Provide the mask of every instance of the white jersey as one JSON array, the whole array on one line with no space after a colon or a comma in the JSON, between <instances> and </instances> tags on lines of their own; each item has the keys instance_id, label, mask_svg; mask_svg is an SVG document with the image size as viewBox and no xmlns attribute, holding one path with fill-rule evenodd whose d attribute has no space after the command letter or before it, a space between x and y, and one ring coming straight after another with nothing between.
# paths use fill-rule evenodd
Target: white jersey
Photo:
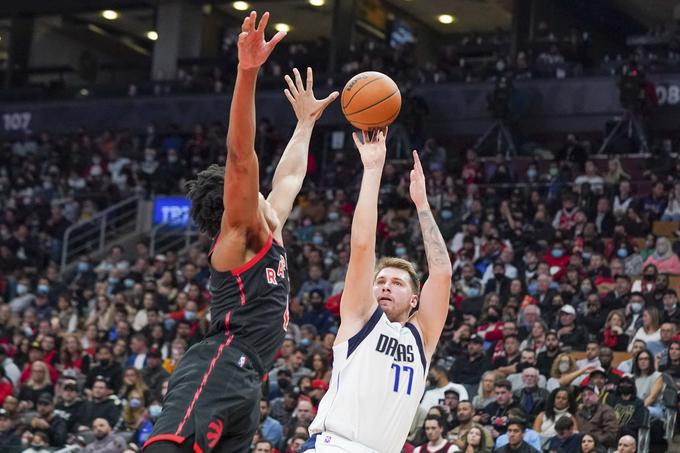
<instances>
[{"instance_id":1,"label":"white jersey","mask_svg":"<svg viewBox=\"0 0 680 453\"><path fill-rule=\"evenodd\" d=\"M328 391L320 403L317 415L309 429L310 433L333 433L381 453L399 453L402 449L425 389L428 365L420 335L416 327L410 322L403 326L396 322L390 322L379 306L364 327L350 339L333 347L334 357L332 375Z\"/></svg>"}]
</instances>

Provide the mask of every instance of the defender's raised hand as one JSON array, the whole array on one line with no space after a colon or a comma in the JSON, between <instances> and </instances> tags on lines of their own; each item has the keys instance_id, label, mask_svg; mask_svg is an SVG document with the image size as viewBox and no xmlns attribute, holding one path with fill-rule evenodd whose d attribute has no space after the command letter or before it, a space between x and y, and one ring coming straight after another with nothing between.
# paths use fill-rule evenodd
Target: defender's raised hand
<instances>
[{"instance_id":1,"label":"defender's raised hand","mask_svg":"<svg viewBox=\"0 0 680 453\"><path fill-rule=\"evenodd\" d=\"M291 104L299 122L310 121L315 121L319 119L326 108L329 105L340 95L336 90L324 99L320 100L316 99L313 92L313 74L312 69L308 67L307 72L306 85L302 80L300 73L296 67L293 70L295 81L287 74L284 78L289 88L284 90L284 93Z\"/></svg>"},{"instance_id":2,"label":"defender's raised hand","mask_svg":"<svg viewBox=\"0 0 680 453\"><path fill-rule=\"evenodd\" d=\"M269 13L265 11L260 20L259 25L256 29L257 12L253 11L249 16L244 19L242 26L242 31L239 35L238 40L238 50L239 66L243 69L257 69L265 62L275 47L285 36L286 32L277 32L271 40L267 42L265 39L265 31L269 18Z\"/></svg>"},{"instance_id":3,"label":"defender's raised hand","mask_svg":"<svg viewBox=\"0 0 680 453\"><path fill-rule=\"evenodd\" d=\"M410 173L410 196L416 207L419 210L423 209L429 206L426 191L426 185L424 173L417 151L413 151L414 166Z\"/></svg>"},{"instance_id":4,"label":"defender's raised hand","mask_svg":"<svg viewBox=\"0 0 680 453\"><path fill-rule=\"evenodd\" d=\"M372 131L372 137L366 131L362 131L362 139L360 141L357 133L352 134L355 143L359 151L363 165L366 170L382 169L384 165L386 156L386 143L387 127L384 130Z\"/></svg>"}]
</instances>

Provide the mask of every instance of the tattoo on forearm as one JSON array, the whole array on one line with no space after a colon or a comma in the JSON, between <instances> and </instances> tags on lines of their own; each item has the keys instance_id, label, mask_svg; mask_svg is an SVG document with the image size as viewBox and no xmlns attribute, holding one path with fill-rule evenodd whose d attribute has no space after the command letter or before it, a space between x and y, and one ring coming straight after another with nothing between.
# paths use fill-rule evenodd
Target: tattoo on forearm
<instances>
[{"instance_id":1,"label":"tattoo on forearm","mask_svg":"<svg viewBox=\"0 0 680 453\"><path fill-rule=\"evenodd\" d=\"M432 214L429 210L418 211L421 228L428 264L438 266L450 265L450 262L447 250L446 245Z\"/></svg>"}]
</instances>

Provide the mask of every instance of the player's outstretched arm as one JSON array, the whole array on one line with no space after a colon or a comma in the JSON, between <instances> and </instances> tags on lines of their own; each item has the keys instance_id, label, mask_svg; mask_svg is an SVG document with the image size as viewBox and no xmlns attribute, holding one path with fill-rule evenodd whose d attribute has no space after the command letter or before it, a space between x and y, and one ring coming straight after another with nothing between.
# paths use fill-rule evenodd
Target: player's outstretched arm
<instances>
[{"instance_id":1,"label":"player's outstretched arm","mask_svg":"<svg viewBox=\"0 0 680 453\"><path fill-rule=\"evenodd\" d=\"M424 173L417 152L413 151L414 167L410 174L410 195L416 207L420 223L427 259L429 275L421 290L419 310L416 316L416 321L423 333L426 352L430 357L436 348L448 313L452 273L452 267L445 242L432 214L427 197Z\"/></svg>"},{"instance_id":2,"label":"player's outstretched arm","mask_svg":"<svg viewBox=\"0 0 680 453\"><path fill-rule=\"evenodd\" d=\"M256 28L257 13L252 12L244 20L238 40L238 53L239 61L234 91L232 99L226 144L227 148L223 195L224 212L222 216L220 237L211 261L216 270L225 271L234 268L244 263L247 248L258 248L265 244L269 231L265 220L259 213L259 170L257 157L254 149L255 129L255 88L258 70L286 33L277 33L270 42L265 41L264 33L270 15L265 12Z\"/></svg>"},{"instance_id":3,"label":"player's outstretched arm","mask_svg":"<svg viewBox=\"0 0 680 453\"><path fill-rule=\"evenodd\" d=\"M360 153L363 166L363 172L359 196L353 218L351 232L350 257L340 307L341 324L338 338L352 335L362 328L375 309L377 303L373 295L373 277L375 265L376 232L378 216L377 209L380 185L386 154L386 131L377 131L372 139L363 131L363 142L359 140L357 133L352 134L354 141Z\"/></svg>"},{"instance_id":4,"label":"player's outstretched arm","mask_svg":"<svg viewBox=\"0 0 680 453\"><path fill-rule=\"evenodd\" d=\"M255 115L255 90L257 75L260 67L267 59L276 45L286 34L279 32L268 43L265 39L265 31L269 18L269 13L265 12L256 28L257 13L253 11L243 22L242 31L238 38L238 56L239 60L236 81L231 105L227 141L227 158L223 201L225 206L225 214L223 218L223 228L249 228L262 222L258 217L259 173L257 157L254 148L256 124Z\"/></svg>"},{"instance_id":5,"label":"player's outstretched arm","mask_svg":"<svg viewBox=\"0 0 680 453\"><path fill-rule=\"evenodd\" d=\"M337 90L324 99L316 100L313 90L313 73L311 68L307 68L306 82L303 81L298 69L294 67L293 71L295 80L286 74L285 79L288 86L284 93L293 108L298 121L293 135L288 143L276 168L272 183L272 190L268 198L279 219L279 226L274 235L277 239L281 240L281 231L292 209L293 204L301 188L306 174L310 140L315 123L320 118L327 106L331 104L338 96Z\"/></svg>"}]
</instances>

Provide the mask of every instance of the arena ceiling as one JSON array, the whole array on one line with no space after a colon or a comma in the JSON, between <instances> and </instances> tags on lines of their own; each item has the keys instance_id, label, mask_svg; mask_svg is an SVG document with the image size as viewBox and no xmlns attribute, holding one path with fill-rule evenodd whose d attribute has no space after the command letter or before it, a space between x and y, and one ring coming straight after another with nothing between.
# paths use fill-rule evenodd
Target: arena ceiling
<instances>
[{"instance_id":1,"label":"arena ceiling","mask_svg":"<svg viewBox=\"0 0 680 453\"><path fill-rule=\"evenodd\" d=\"M61 15L68 16L100 26L104 25L107 30L126 36L143 38L148 31L153 28L155 15L154 7L165 0L23 0L19 2L0 2L0 18L18 14ZM497 29L509 29L512 18L511 12L513 0L361 0L368 3L383 3L386 9L416 21L441 34L493 31ZM334 0L325 0L325 5L318 7L311 6L309 0L246 0L251 8L270 11L277 22L285 22L292 26L292 37L303 40L326 36L330 33ZM619 9L639 22L649 26L667 22L673 17L674 2L667 0L592 0L605 3ZM226 19L238 22L244 12L233 9L233 1L215 0L188 0L209 10L222 12ZM107 21L102 18L100 12L106 9L114 9L122 13L117 21ZM438 21L439 14L451 14L456 20L451 24L443 24Z\"/></svg>"}]
</instances>

